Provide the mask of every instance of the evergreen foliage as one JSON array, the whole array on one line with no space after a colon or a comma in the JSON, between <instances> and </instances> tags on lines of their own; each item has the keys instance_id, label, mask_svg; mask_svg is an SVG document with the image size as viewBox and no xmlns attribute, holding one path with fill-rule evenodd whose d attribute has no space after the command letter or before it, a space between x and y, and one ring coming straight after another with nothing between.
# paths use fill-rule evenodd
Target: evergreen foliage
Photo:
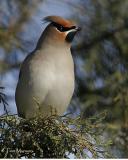
<instances>
[{"instance_id":1,"label":"evergreen foliage","mask_svg":"<svg viewBox=\"0 0 128 160\"><path fill-rule=\"evenodd\" d=\"M81 119L81 117L72 118L68 115L62 116L62 117L55 115L50 115L52 116L42 118L41 116L30 120L26 120L18 117L14 115L5 115L0 117L0 158L67 158L71 157L78 158L87 158L91 157L96 158L112 157L108 153L108 147L111 143L111 141L107 141L101 140L101 135L102 137L104 127L102 126L101 121L105 116L104 112L103 114L99 115L95 117L84 120Z\"/></svg>"}]
</instances>

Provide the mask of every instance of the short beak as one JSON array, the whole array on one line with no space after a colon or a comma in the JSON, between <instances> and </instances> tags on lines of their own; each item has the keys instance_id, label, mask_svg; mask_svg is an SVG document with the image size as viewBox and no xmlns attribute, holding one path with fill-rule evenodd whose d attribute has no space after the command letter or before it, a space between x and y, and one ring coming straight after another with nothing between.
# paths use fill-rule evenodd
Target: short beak
<instances>
[{"instance_id":1,"label":"short beak","mask_svg":"<svg viewBox=\"0 0 128 160\"><path fill-rule=\"evenodd\" d=\"M81 27L76 27L75 30L77 31L81 31Z\"/></svg>"}]
</instances>

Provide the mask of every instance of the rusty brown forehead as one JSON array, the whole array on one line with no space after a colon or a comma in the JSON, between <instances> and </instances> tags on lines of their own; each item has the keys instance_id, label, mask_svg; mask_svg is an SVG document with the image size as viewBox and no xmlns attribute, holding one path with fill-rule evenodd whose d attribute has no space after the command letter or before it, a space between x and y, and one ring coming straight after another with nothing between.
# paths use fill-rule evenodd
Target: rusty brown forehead
<instances>
[{"instance_id":1,"label":"rusty brown forehead","mask_svg":"<svg viewBox=\"0 0 128 160\"><path fill-rule=\"evenodd\" d=\"M59 24L65 27L70 27L76 25L74 23L61 17L57 16L48 16L44 18L45 21L58 23Z\"/></svg>"}]
</instances>

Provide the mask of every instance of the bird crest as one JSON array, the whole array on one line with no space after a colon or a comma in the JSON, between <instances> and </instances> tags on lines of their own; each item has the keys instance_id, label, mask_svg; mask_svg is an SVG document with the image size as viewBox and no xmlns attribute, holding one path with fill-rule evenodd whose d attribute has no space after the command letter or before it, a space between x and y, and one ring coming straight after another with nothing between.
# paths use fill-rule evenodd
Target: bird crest
<instances>
[{"instance_id":1,"label":"bird crest","mask_svg":"<svg viewBox=\"0 0 128 160\"><path fill-rule=\"evenodd\" d=\"M44 23L49 22L53 23L51 22L53 22L61 25L65 27L71 27L73 24L74 26L73 22L67 20L62 18L63 17L57 16L48 16L43 19Z\"/></svg>"}]
</instances>

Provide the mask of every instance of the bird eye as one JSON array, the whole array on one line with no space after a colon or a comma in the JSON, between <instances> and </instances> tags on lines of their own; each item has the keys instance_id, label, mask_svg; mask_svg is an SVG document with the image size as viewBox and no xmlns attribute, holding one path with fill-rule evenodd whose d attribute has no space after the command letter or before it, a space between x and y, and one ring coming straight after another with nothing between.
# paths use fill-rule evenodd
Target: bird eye
<instances>
[{"instance_id":1,"label":"bird eye","mask_svg":"<svg viewBox=\"0 0 128 160\"><path fill-rule=\"evenodd\" d=\"M57 28L60 32L63 32L64 31L64 27L63 26L58 24L54 22L53 21L52 25Z\"/></svg>"},{"instance_id":2,"label":"bird eye","mask_svg":"<svg viewBox=\"0 0 128 160\"><path fill-rule=\"evenodd\" d=\"M60 25L60 26L57 27L58 30L62 32L64 31L64 27Z\"/></svg>"},{"instance_id":3,"label":"bird eye","mask_svg":"<svg viewBox=\"0 0 128 160\"><path fill-rule=\"evenodd\" d=\"M60 32L65 32L69 30L77 28L75 26L69 27L65 27L61 25L54 22L52 22L52 25L57 28Z\"/></svg>"}]
</instances>

